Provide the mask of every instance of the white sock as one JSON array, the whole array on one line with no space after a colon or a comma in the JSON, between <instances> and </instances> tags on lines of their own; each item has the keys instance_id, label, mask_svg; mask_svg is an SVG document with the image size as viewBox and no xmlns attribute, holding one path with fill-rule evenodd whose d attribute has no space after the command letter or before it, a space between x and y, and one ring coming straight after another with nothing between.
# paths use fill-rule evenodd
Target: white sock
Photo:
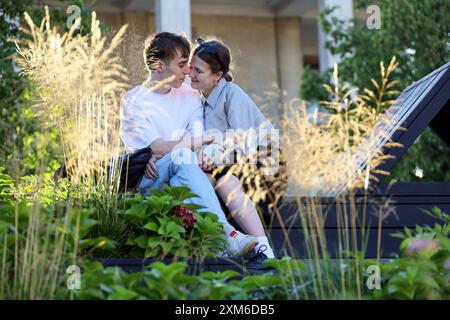
<instances>
[{"instance_id":1,"label":"white sock","mask_svg":"<svg viewBox=\"0 0 450 320\"><path fill-rule=\"evenodd\" d=\"M258 243L254 250L255 250L256 254L260 248L261 248L261 251L270 259L275 257L274 253L270 245L267 237L265 236L259 236L261 237L257 237ZM262 249L261 247L262 245L263 247Z\"/></svg>"},{"instance_id":2,"label":"white sock","mask_svg":"<svg viewBox=\"0 0 450 320\"><path fill-rule=\"evenodd\" d=\"M227 236L231 236L229 235L234 231L236 231L234 227L231 224L227 223L223 226L225 232Z\"/></svg>"}]
</instances>

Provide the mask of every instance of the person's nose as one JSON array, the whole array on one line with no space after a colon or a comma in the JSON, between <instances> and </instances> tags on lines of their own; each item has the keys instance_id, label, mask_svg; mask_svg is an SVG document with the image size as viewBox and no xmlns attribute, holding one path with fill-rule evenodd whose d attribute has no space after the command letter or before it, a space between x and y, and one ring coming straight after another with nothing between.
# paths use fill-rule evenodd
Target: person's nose
<instances>
[{"instance_id":1,"label":"person's nose","mask_svg":"<svg viewBox=\"0 0 450 320\"><path fill-rule=\"evenodd\" d=\"M193 68L190 68L189 72L189 76L190 78L194 78L194 72Z\"/></svg>"},{"instance_id":2,"label":"person's nose","mask_svg":"<svg viewBox=\"0 0 450 320\"><path fill-rule=\"evenodd\" d=\"M189 75L190 73L190 67L189 66L185 66L183 71L184 75Z\"/></svg>"}]
</instances>

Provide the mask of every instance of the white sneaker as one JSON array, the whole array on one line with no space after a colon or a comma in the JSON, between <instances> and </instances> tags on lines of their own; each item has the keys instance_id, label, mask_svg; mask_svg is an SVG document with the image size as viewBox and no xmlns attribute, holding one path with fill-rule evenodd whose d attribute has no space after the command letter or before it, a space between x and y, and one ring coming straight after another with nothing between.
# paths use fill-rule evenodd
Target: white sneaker
<instances>
[{"instance_id":1,"label":"white sneaker","mask_svg":"<svg viewBox=\"0 0 450 320\"><path fill-rule=\"evenodd\" d=\"M234 230L229 234L227 238L228 242L227 250L229 256L233 257L234 256L242 256L249 252L253 250L258 243L257 238L249 235L246 235L236 230Z\"/></svg>"}]
</instances>

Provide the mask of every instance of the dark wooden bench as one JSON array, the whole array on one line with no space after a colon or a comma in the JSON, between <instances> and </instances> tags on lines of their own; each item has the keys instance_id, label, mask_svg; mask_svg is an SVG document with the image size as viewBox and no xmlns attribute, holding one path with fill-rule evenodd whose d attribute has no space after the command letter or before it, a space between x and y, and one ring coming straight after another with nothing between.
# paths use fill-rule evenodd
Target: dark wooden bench
<instances>
[{"instance_id":1,"label":"dark wooden bench","mask_svg":"<svg viewBox=\"0 0 450 320\"><path fill-rule=\"evenodd\" d=\"M410 183L398 183L390 187L386 184L382 184L377 190L366 197L362 194L357 195L354 202L358 205L358 220L356 229L358 248L363 243L361 225L365 202L366 204L366 234L368 238L366 251L366 257L373 258L377 256L378 229L379 217L373 213L388 201L393 211L382 223L381 236L381 257L386 258L390 257L399 250L401 239L393 237L390 234L402 231L405 227L414 228L416 224L429 225L441 222L426 214L421 210L430 210L434 207L438 207L445 212L450 212L450 183L428 183L412 182ZM298 212L297 199L287 198L284 205L280 210L282 219L284 223L284 229L288 234L288 239L278 220L274 218L271 229L269 227L270 236L277 252L300 258L308 258L304 242L304 236ZM337 214L338 210L349 213L351 209L349 202L344 203L332 198L319 198L315 205L321 207L326 216L324 228L328 252L333 257L339 257L338 244L339 232L343 233L342 223L338 223Z\"/></svg>"}]
</instances>

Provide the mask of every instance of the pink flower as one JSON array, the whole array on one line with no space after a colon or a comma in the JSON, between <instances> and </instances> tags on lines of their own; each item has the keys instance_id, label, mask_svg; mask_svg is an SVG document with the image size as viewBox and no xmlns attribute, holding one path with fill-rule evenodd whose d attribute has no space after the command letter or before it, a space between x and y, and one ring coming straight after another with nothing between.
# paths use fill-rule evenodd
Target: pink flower
<instances>
[{"instance_id":1,"label":"pink flower","mask_svg":"<svg viewBox=\"0 0 450 320\"><path fill-rule=\"evenodd\" d=\"M438 248L439 246L439 242L435 240L431 239L414 238L414 239L409 240L406 250L406 253L410 255L416 253L420 253L424 251L431 251Z\"/></svg>"},{"instance_id":2,"label":"pink flower","mask_svg":"<svg viewBox=\"0 0 450 320\"><path fill-rule=\"evenodd\" d=\"M195 216L186 206L181 205L176 207L175 207L173 211L173 215L179 217L183 217L183 224L186 229L189 229L194 227L196 221L196 217Z\"/></svg>"}]
</instances>

